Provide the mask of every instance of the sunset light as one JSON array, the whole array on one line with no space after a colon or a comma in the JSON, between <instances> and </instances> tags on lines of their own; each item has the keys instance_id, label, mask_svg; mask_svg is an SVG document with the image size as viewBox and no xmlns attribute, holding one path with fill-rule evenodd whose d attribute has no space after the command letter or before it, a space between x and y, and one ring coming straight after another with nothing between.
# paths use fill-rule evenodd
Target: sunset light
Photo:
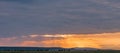
<instances>
[{"instance_id":1,"label":"sunset light","mask_svg":"<svg viewBox=\"0 0 120 53\"><path fill-rule=\"evenodd\" d=\"M0 0L0 51L2 47L30 47L49 48L54 48L71 49L78 48L76 49L88 48L104 50L120 50L120 0Z\"/></svg>"},{"instance_id":2,"label":"sunset light","mask_svg":"<svg viewBox=\"0 0 120 53\"><path fill-rule=\"evenodd\" d=\"M42 35L46 38L50 37L48 38L51 38L49 40L41 41L39 41L45 45L46 46L51 47L55 47L70 48L78 47L81 48L87 48L85 47L90 48L94 48L105 49L109 49L107 47L116 49L115 48L116 46L117 50L119 48L120 48L120 47L117 47L120 45L120 44L119 40L120 36L119 37L120 33L118 32L116 33L110 33L96 34L67 34L61 35L63 34L51 35Z\"/></svg>"}]
</instances>

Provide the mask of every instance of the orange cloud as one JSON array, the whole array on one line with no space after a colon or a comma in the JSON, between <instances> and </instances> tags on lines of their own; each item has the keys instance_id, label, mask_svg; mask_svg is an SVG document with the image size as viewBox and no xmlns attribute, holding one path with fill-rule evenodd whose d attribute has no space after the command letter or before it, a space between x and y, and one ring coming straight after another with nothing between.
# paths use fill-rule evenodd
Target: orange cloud
<instances>
[{"instance_id":1,"label":"orange cloud","mask_svg":"<svg viewBox=\"0 0 120 53\"><path fill-rule=\"evenodd\" d=\"M29 46L27 45L32 46L39 44L39 42L33 41L24 41L24 43L23 41L21 45L24 46Z\"/></svg>"},{"instance_id":2,"label":"orange cloud","mask_svg":"<svg viewBox=\"0 0 120 53\"><path fill-rule=\"evenodd\" d=\"M46 47L61 47L66 48L81 47L89 47L93 48L108 49L120 49L120 32L115 32L117 33L109 33L93 34L62 34L46 35L31 35L23 37L22 37L23 39L21 40L20 37L16 37L12 38L14 37L8 38L0 38L1 42L0 40L0 44L1 46L4 45L12 46L10 45L23 46L31 46ZM16 40L20 40L22 41L16 42L14 41L18 41Z\"/></svg>"},{"instance_id":3,"label":"orange cloud","mask_svg":"<svg viewBox=\"0 0 120 53\"><path fill-rule=\"evenodd\" d=\"M55 35L49 35L51 36L47 35L46 37L63 37L60 39L56 39L48 40L44 41L44 45L45 43L48 47L48 44L50 46L54 45L53 46L55 45L61 47L67 48L78 47L90 47L94 48L107 49L118 49L119 48L120 49L119 45L120 47L120 38L119 40L120 36L120 33L118 32L116 33L108 33L94 34L68 34L60 35L62 34L57 35L59 34Z\"/></svg>"},{"instance_id":4,"label":"orange cloud","mask_svg":"<svg viewBox=\"0 0 120 53\"><path fill-rule=\"evenodd\" d=\"M60 39L56 39L44 41L42 43L47 46L56 46L66 48L81 47L87 47L98 48L102 47L97 43L97 41L85 38L81 38L71 37L67 37Z\"/></svg>"}]
</instances>

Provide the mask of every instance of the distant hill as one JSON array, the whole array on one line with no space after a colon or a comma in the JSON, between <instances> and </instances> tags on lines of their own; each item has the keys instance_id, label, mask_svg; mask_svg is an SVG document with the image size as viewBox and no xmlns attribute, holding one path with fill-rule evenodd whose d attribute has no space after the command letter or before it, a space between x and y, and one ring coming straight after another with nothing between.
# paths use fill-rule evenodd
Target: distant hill
<instances>
[{"instance_id":1,"label":"distant hill","mask_svg":"<svg viewBox=\"0 0 120 53\"><path fill-rule=\"evenodd\" d=\"M0 47L0 51L7 51L11 50L9 51L13 50L11 51L16 50L21 50L30 51L34 51L38 50L43 51L51 51L49 50L53 51L51 50L55 51L60 50L64 50L64 48L56 47Z\"/></svg>"},{"instance_id":2,"label":"distant hill","mask_svg":"<svg viewBox=\"0 0 120 53\"><path fill-rule=\"evenodd\" d=\"M101 49L91 48L71 48L71 50L76 50L74 51L79 50L99 50Z\"/></svg>"},{"instance_id":3,"label":"distant hill","mask_svg":"<svg viewBox=\"0 0 120 53\"><path fill-rule=\"evenodd\" d=\"M0 47L0 51L70 51L83 50L98 50L100 49L92 48L66 48L54 47Z\"/></svg>"}]
</instances>

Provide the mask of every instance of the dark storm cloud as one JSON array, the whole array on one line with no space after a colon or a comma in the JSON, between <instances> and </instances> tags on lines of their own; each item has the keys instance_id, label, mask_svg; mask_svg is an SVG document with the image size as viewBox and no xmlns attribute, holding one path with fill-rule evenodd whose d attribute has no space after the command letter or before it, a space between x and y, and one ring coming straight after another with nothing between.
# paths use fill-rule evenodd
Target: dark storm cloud
<instances>
[{"instance_id":1,"label":"dark storm cloud","mask_svg":"<svg viewBox=\"0 0 120 53\"><path fill-rule=\"evenodd\" d=\"M0 33L1 37L6 36L4 37L11 36L25 35L36 34L56 34L60 33L64 34L65 33L98 33L109 32L113 32L120 31L120 7L119 0L98 0L100 1L96 0L50 0L52 1L46 0L0 0Z\"/></svg>"},{"instance_id":2,"label":"dark storm cloud","mask_svg":"<svg viewBox=\"0 0 120 53\"><path fill-rule=\"evenodd\" d=\"M1 1L13 2L29 2L34 0L0 0Z\"/></svg>"}]
</instances>

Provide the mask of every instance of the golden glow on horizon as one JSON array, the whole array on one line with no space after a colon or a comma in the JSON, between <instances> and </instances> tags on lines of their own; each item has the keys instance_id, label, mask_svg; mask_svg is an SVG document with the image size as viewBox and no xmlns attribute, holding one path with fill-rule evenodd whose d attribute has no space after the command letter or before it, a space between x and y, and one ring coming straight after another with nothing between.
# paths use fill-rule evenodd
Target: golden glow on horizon
<instances>
[{"instance_id":1,"label":"golden glow on horizon","mask_svg":"<svg viewBox=\"0 0 120 53\"><path fill-rule=\"evenodd\" d=\"M54 45L52 46L57 46L65 48L69 48L80 47L89 47L96 48L100 48L100 46L101 45L97 44L97 41L88 39L89 38L83 38L77 37L79 38L72 36L67 36L69 37L65 36L64 38L60 39L55 39L44 41L42 42L47 46L49 46Z\"/></svg>"},{"instance_id":2,"label":"golden glow on horizon","mask_svg":"<svg viewBox=\"0 0 120 53\"><path fill-rule=\"evenodd\" d=\"M61 45L60 46L64 48L68 48L81 47L87 47L100 48L99 44L96 44L98 43L92 40L81 38L70 37L68 38L63 39Z\"/></svg>"},{"instance_id":3,"label":"golden glow on horizon","mask_svg":"<svg viewBox=\"0 0 120 53\"><path fill-rule=\"evenodd\" d=\"M62 34L52 35L47 35L47 37L63 37L61 39L57 39L47 40L43 42L44 44L48 46L52 46L52 45L61 47L66 48L80 47L84 47L97 48L103 48L101 49L106 48L112 48L119 47L120 45L120 38L119 40L120 36L120 33L103 33L101 34L68 34L60 35Z\"/></svg>"},{"instance_id":4,"label":"golden glow on horizon","mask_svg":"<svg viewBox=\"0 0 120 53\"><path fill-rule=\"evenodd\" d=\"M1 42L0 40L0 45L6 45L10 46L8 45L12 46L10 45L14 46L12 45L21 46L33 46L48 47L61 47L66 48L81 47L88 47L93 48L108 49L119 49L120 51L120 32L115 32L117 33L109 33L93 34L60 34L48 35L50 34L46 35L35 35L21 36L21 38L19 37L0 38ZM21 41L16 43L17 40Z\"/></svg>"}]
</instances>

